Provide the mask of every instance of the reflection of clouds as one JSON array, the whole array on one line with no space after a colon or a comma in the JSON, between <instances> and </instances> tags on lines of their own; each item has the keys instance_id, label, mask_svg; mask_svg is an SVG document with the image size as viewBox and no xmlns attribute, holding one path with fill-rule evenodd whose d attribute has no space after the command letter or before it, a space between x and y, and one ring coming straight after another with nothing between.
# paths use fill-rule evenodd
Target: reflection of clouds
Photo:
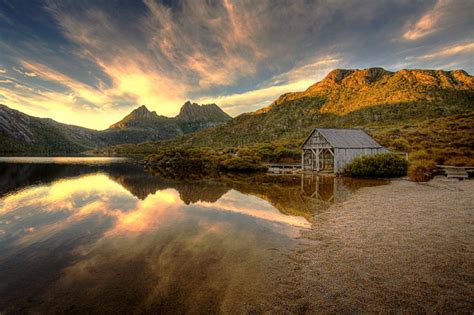
<instances>
[{"instance_id":1,"label":"reflection of clouds","mask_svg":"<svg viewBox=\"0 0 474 315\"><path fill-rule=\"evenodd\" d=\"M169 190L160 191L153 195L151 195L142 201L138 201L134 210L129 212L117 212L116 214L117 222L114 228L106 233L108 236L126 233L137 233L146 231L151 229L155 229L164 223L168 223L168 221L180 216L179 207L183 205L182 201L179 199L179 195L177 191L169 189Z\"/></svg>"},{"instance_id":2,"label":"reflection of clouds","mask_svg":"<svg viewBox=\"0 0 474 315\"><path fill-rule=\"evenodd\" d=\"M17 236L17 245L26 246L41 240L52 237L62 231L67 229L79 221L94 215L116 216L116 212L121 212L123 208L110 206L115 197L120 197L126 194L130 203L136 201L123 187L112 181L102 174L95 174L68 180L61 180L49 185L34 187L26 189L3 199L3 206L0 212L4 222L10 221L7 233ZM34 227L27 236L23 232L29 227Z\"/></svg>"},{"instance_id":3,"label":"reflection of clouds","mask_svg":"<svg viewBox=\"0 0 474 315\"><path fill-rule=\"evenodd\" d=\"M287 236L295 236L298 230L293 225L304 226L304 218L282 215L266 201L231 190L215 203L201 202L185 205L176 189L164 189L140 201L106 175L98 173L29 188L2 199L0 222L1 260L15 264L14 271L41 287L40 291L29 288L24 296L39 296L44 303L38 306L38 313L51 312L65 313L71 304L87 307L97 306L98 301L115 305L131 292L139 304L128 306L145 311L153 309L155 301L176 301L176 293L190 298L186 301L178 300L180 309L190 310L194 307L201 307L216 297L232 297L232 301L239 301L244 293L246 302L268 289L263 287L265 278L261 276L270 263L274 268L275 261L268 257L292 242ZM19 288L22 284L14 272L8 279L10 287ZM232 311L234 305L228 305L221 310ZM250 282L256 291L248 291Z\"/></svg>"},{"instance_id":4,"label":"reflection of clouds","mask_svg":"<svg viewBox=\"0 0 474 315\"><path fill-rule=\"evenodd\" d=\"M181 199L178 191L171 189L159 191L143 200L139 200L117 183L111 180L105 174L94 174L72 179L57 181L50 185L37 186L26 189L2 199L0 211L0 226L3 231L2 238L6 236L15 241L16 246L25 247L42 240L51 238L79 223L94 217L100 218L106 217L112 220L113 224L108 230L104 232L107 237L143 233L165 226L171 226L192 213L199 217L200 210L218 212L227 212L258 219L257 224L263 224L268 228L279 230L281 234L293 235L295 230L289 227L308 227L310 223L302 217L290 216L282 214L269 203L257 197L244 195L236 191L231 191L214 203L200 202L190 206L185 205ZM220 233L226 230L222 224L207 225L203 221L201 228L209 233ZM225 220L235 220L227 216ZM184 209L192 210L184 213Z\"/></svg>"},{"instance_id":5,"label":"reflection of clouds","mask_svg":"<svg viewBox=\"0 0 474 315\"><path fill-rule=\"evenodd\" d=\"M310 223L304 218L300 216L289 216L281 213L268 202L257 197L244 195L236 191L232 190L219 199L217 202L213 203L202 202L195 204L201 207L215 209L221 211L228 211L246 215L264 220L287 224L292 226L303 227L309 227ZM245 196L245 202L242 202L242 196Z\"/></svg>"}]
</instances>

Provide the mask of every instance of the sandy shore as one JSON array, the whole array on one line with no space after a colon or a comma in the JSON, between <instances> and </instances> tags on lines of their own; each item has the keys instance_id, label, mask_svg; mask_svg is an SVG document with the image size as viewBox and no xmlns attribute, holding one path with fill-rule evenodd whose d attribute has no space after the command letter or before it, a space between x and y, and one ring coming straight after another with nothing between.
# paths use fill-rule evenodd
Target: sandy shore
<instances>
[{"instance_id":1,"label":"sandy shore","mask_svg":"<svg viewBox=\"0 0 474 315\"><path fill-rule=\"evenodd\" d=\"M364 188L355 193L349 201L334 205L326 212L316 215L311 230L303 232L300 245L288 255L287 275L280 277L276 297L277 312L288 311L293 313L410 312L472 313L474 309L474 180L450 182L443 179L436 179L426 184L419 184L403 180L393 181L390 185Z\"/></svg>"}]
</instances>

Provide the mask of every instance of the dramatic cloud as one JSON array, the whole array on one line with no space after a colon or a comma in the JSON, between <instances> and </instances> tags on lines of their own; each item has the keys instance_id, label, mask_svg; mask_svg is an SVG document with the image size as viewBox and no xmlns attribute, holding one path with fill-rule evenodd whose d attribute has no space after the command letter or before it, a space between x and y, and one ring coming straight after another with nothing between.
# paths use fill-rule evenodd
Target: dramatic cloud
<instances>
[{"instance_id":1,"label":"dramatic cloud","mask_svg":"<svg viewBox=\"0 0 474 315\"><path fill-rule=\"evenodd\" d=\"M59 121L97 128L105 128L142 103L164 115L176 115L184 101L215 102L233 115L255 110L269 104L282 93L305 89L336 67L357 68L380 66L395 70L403 67L462 68L469 72L474 71L472 40L474 2L469 0L383 1L342 1L318 2L298 0L282 1L181 0L177 1L154 0L132 1L67 1L49 0L42 2L0 0L0 99L2 103L34 115L51 117Z\"/></svg>"},{"instance_id":2,"label":"dramatic cloud","mask_svg":"<svg viewBox=\"0 0 474 315\"><path fill-rule=\"evenodd\" d=\"M235 115L247 111L255 111L269 104L279 96L290 91L299 91L304 90L324 77L331 70L342 65L339 57L334 55L318 59L300 66L296 66L288 72L277 75L262 83L254 89L249 91L216 97L210 96L198 99L199 102L204 103L216 102L227 112L231 115Z\"/></svg>"}]
</instances>

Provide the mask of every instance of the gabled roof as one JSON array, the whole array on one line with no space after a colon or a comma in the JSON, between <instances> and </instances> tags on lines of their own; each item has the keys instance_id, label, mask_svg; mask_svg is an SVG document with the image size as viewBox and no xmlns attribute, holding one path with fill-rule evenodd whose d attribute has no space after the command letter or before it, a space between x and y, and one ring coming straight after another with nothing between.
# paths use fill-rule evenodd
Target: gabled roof
<instances>
[{"instance_id":1,"label":"gabled roof","mask_svg":"<svg viewBox=\"0 0 474 315\"><path fill-rule=\"evenodd\" d=\"M306 143L316 131L320 133L329 143L332 147L337 148L381 148L383 147L361 129L338 129L316 128L310 135L303 144L303 147Z\"/></svg>"}]
</instances>

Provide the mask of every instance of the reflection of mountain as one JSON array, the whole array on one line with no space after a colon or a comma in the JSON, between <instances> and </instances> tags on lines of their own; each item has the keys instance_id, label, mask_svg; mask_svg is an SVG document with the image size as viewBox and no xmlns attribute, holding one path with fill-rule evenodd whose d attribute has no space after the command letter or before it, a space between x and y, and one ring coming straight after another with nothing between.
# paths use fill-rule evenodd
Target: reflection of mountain
<instances>
[{"instance_id":1,"label":"reflection of mountain","mask_svg":"<svg viewBox=\"0 0 474 315\"><path fill-rule=\"evenodd\" d=\"M300 191L300 176L283 176L261 175L257 175L250 178L237 176L224 179L227 184L233 189L245 194L250 194L267 201L284 214L296 216L302 216L307 219L310 219L314 210L314 205L308 204L302 199Z\"/></svg>"},{"instance_id":2,"label":"reflection of mountain","mask_svg":"<svg viewBox=\"0 0 474 315\"><path fill-rule=\"evenodd\" d=\"M193 203L202 202L209 202L213 203L220 199L224 194L228 192L230 188L223 184L222 183L206 181L203 181L198 183L185 183L178 185L174 187L179 193L181 199L184 203L188 205Z\"/></svg>"},{"instance_id":3,"label":"reflection of mountain","mask_svg":"<svg viewBox=\"0 0 474 315\"><path fill-rule=\"evenodd\" d=\"M75 165L53 164L14 164L0 163L0 197L6 194L15 192L29 186L43 184L48 184L57 180L74 177L99 171L99 167L91 165Z\"/></svg>"},{"instance_id":4,"label":"reflection of mountain","mask_svg":"<svg viewBox=\"0 0 474 315\"><path fill-rule=\"evenodd\" d=\"M32 164L10 163L0 163L0 197L6 194L13 193L29 186L43 184L49 184L58 180L65 179L98 172L105 173L109 178L122 186L137 198L143 200L148 196L157 192L157 191L172 188L178 191L182 200L187 204L194 203L200 201L215 202L231 188L221 183L205 181L193 182L186 182L163 178L144 171L142 167L133 164L125 163L121 163L106 165L84 165L62 164Z\"/></svg>"},{"instance_id":5,"label":"reflection of mountain","mask_svg":"<svg viewBox=\"0 0 474 315\"><path fill-rule=\"evenodd\" d=\"M164 178L145 171L141 167L135 166L131 167L118 164L108 168L106 172L110 178L121 185L136 197L143 200L149 195L153 194L157 191L171 188L178 191L181 199L185 204L195 203L200 201L207 202L215 202L230 189L222 183L209 181L192 181L190 182Z\"/></svg>"},{"instance_id":6,"label":"reflection of mountain","mask_svg":"<svg viewBox=\"0 0 474 315\"><path fill-rule=\"evenodd\" d=\"M158 191L168 189L175 189L184 203L189 204L200 202L215 202L231 189L266 200L281 212L288 215L302 216L309 220L315 212L319 212L328 208L332 203L345 201L352 192L363 186L371 186L383 184L383 181L371 180L355 180L347 178L313 176L276 176L266 175L244 176L230 176L209 180L197 180L183 181L165 178L146 171L141 167L133 164L125 163L119 163L107 165L77 165L55 164L14 164L0 163L0 197L6 194L14 192L31 185L46 184L62 179L100 172L105 174L112 180L118 183L136 197L142 200Z\"/></svg>"}]
</instances>

